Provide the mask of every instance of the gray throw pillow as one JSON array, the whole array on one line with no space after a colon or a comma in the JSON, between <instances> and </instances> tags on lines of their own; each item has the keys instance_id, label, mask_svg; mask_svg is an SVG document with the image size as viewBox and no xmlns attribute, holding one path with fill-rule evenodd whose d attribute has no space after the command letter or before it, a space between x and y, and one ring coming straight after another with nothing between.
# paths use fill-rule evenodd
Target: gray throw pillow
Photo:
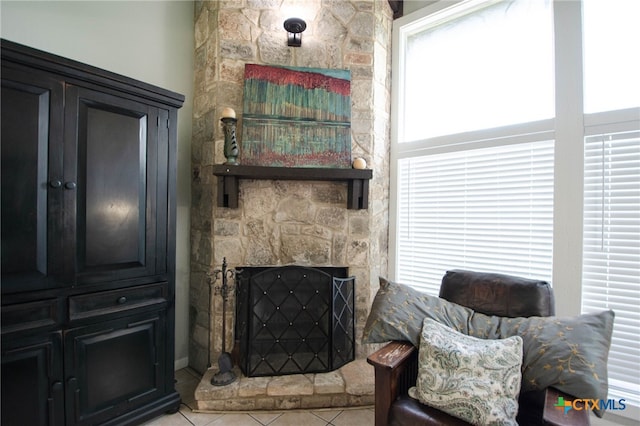
<instances>
[{"instance_id":1,"label":"gray throw pillow","mask_svg":"<svg viewBox=\"0 0 640 426\"><path fill-rule=\"evenodd\" d=\"M424 318L430 318L462 332L467 329L467 323L473 314L473 310L418 291L408 286L392 282L380 277L380 287L374 299L371 310L364 328L363 343L380 343L392 340L410 341L414 346L418 347Z\"/></svg>"}]
</instances>

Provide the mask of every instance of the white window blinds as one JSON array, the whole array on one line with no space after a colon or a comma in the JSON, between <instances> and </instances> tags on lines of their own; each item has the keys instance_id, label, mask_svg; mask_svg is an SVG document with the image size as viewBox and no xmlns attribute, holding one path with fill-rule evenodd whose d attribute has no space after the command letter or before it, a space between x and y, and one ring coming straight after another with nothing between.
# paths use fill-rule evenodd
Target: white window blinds
<instances>
[{"instance_id":1,"label":"white window blinds","mask_svg":"<svg viewBox=\"0 0 640 426\"><path fill-rule=\"evenodd\" d=\"M640 401L640 243L640 131L628 132L585 137L584 228L583 279L582 308L584 312L596 312L611 308L616 313L608 366L610 393L610 398L623 398L637 405Z\"/></svg>"},{"instance_id":2,"label":"white window blinds","mask_svg":"<svg viewBox=\"0 0 640 426\"><path fill-rule=\"evenodd\" d=\"M397 244L398 280L432 294L438 294L441 278L448 269L460 268L491 272L499 272L550 280L552 257L553 211L553 173L554 141L540 141L458 151L401 159L398 164L398 219Z\"/></svg>"}]
</instances>

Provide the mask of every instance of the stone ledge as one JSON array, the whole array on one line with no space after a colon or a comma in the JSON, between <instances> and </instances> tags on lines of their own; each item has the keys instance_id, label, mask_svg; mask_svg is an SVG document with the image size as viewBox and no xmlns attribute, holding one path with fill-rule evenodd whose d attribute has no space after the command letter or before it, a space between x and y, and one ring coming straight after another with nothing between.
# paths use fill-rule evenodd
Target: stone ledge
<instances>
[{"instance_id":1,"label":"stone ledge","mask_svg":"<svg viewBox=\"0 0 640 426\"><path fill-rule=\"evenodd\" d=\"M345 382L339 370L327 373L319 374L315 374L314 381L314 394L327 394L340 393L344 392L345 388Z\"/></svg>"},{"instance_id":2,"label":"stone ledge","mask_svg":"<svg viewBox=\"0 0 640 426\"><path fill-rule=\"evenodd\" d=\"M373 367L364 360L358 360L343 366L340 370L345 383L345 392L350 395L354 395L358 396L363 395L374 395L374 374L366 374L366 368L373 370Z\"/></svg>"},{"instance_id":3,"label":"stone ledge","mask_svg":"<svg viewBox=\"0 0 640 426\"><path fill-rule=\"evenodd\" d=\"M195 392L196 411L206 412L211 411L258 411L321 408L340 408L374 405L374 370L363 358L352 362L335 371L315 374L301 374L285 376L248 378L243 375L237 367L234 370L238 378L235 382L225 386L213 386L210 382L217 369L211 368L204 375Z\"/></svg>"},{"instance_id":4,"label":"stone ledge","mask_svg":"<svg viewBox=\"0 0 640 426\"><path fill-rule=\"evenodd\" d=\"M302 374L297 374L295 375L290 375L275 377L270 380L267 386L267 396L286 396L309 395L314 395L314 388L312 380Z\"/></svg>"}]
</instances>

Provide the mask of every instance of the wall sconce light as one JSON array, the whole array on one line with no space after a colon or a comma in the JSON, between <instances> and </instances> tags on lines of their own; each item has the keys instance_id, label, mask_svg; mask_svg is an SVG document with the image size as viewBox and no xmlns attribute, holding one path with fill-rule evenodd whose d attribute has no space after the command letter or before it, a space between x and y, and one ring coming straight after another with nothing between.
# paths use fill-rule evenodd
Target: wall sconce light
<instances>
[{"instance_id":1,"label":"wall sconce light","mask_svg":"<svg viewBox=\"0 0 640 426\"><path fill-rule=\"evenodd\" d=\"M290 18L284 21L284 27L288 33L288 46L295 47L301 47L301 34L306 28L306 22L299 18Z\"/></svg>"}]
</instances>

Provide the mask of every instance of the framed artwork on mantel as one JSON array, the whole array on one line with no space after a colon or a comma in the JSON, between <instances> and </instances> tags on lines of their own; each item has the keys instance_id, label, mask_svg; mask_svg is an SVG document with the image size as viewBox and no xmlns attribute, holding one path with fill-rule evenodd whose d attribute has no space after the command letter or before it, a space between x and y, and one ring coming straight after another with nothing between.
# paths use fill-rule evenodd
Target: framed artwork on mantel
<instances>
[{"instance_id":1,"label":"framed artwork on mantel","mask_svg":"<svg viewBox=\"0 0 640 426\"><path fill-rule=\"evenodd\" d=\"M351 168L351 76L349 70L270 66L253 64L245 64L245 71L242 134L241 164L246 165L289 167L308 167Z\"/></svg>"}]
</instances>

